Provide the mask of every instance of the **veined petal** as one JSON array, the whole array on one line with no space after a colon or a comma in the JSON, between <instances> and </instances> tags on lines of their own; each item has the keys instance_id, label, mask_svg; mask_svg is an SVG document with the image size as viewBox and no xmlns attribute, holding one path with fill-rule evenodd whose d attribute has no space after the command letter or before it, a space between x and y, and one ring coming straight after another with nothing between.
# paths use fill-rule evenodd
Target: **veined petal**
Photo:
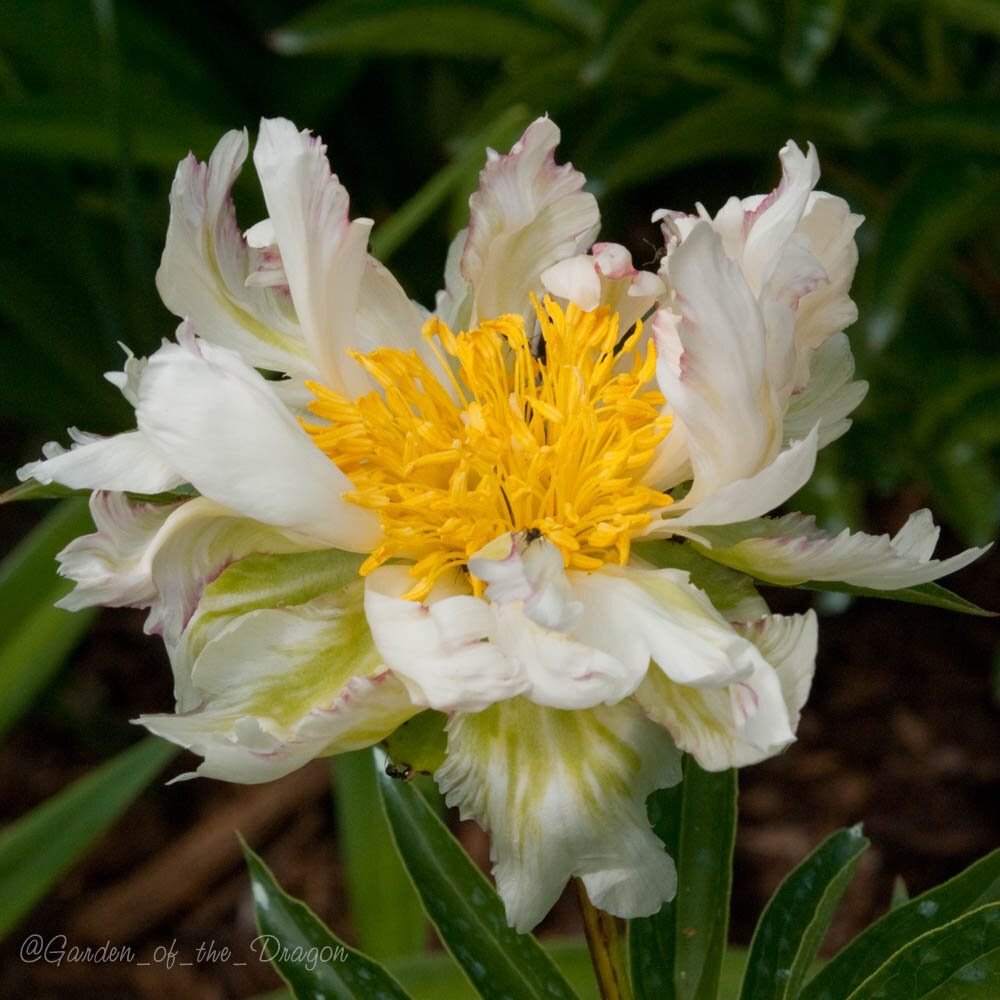
<instances>
[{"instance_id":1,"label":"veined petal","mask_svg":"<svg viewBox=\"0 0 1000 1000\"><path fill-rule=\"evenodd\" d=\"M193 688L201 700L197 708L180 715L143 716L138 721L152 731L205 757L204 763L192 774L251 783L280 777L315 757L364 747L379 741L417 712L400 683L381 666L364 619L361 583L295 607L254 610L239 617L204 646L193 667Z\"/></svg>"},{"instance_id":2,"label":"veined petal","mask_svg":"<svg viewBox=\"0 0 1000 1000\"><path fill-rule=\"evenodd\" d=\"M732 629L703 592L690 583L688 572L672 569L646 569L606 565L594 573L570 572L574 595L583 605L583 614L573 634L578 641L609 653L628 667L631 676L641 680L653 659L664 673L678 684L721 687L750 675L759 658L752 646Z\"/></svg>"},{"instance_id":3,"label":"veined petal","mask_svg":"<svg viewBox=\"0 0 1000 1000\"><path fill-rule=\"evenodd\" d=\"M815 614L811 611L804 615L767 617L756 623L736 627L758 650L752 674L740 681L721 688L700 688L677 684L661 671L651 670L634 696L649 718L668 729L679 748L692 754L703 768L714 771L749 765L774 755L793 741L799 713L807 695L814 667L817 638Z\"/></svg>"},{"instance_id":4,"label":"veined petal","mask_svg":"<svg viewBox=\"0 0 1000 1000\"><path fill-rule=\"evenodd\" d=\"M288 294L282 290L246 283L253 273L251 253L237 223L230 191L248 152L246 131L230 131L219 142L206 165L198 162L192 154L179 164L170 193L171 212L164 252L156 278L158 291L166 306L177 316L191 319L201 336L239 352L252 366L315 377L317 369L304 342Z\"/></svg>"},{"instance_id":5,"label":"veined petal","mask_svg":"<svg viewBox=\"0 0 1000 1000\"><path fill-rule=\"evenodd\" d=\"M263 119L254 158L288 284L305 340L326 386L354 398L370 388L361 368L346 355L348 350L358 347L356 320L360 288L367 264L367 243L372 221L367 219L349 220L349 195L330 170L325 145L306 130L301 132L287 119Z\"/></svg>"},{"instance_id":6,"label":"veined petal","mask_svg":"<svg viewBox=\"0 0 1000 1000\"><path fill-rule=\"evenodd\" d=\"M507 155L500 156L491 150L480 177L479 188L470 199L470 225L461 260L461 275L474 292L468 315L455 317L463 327L481 319L522 312L532 326L534 316L528 294L541 292L541 273L558 261L582 252L592 241L599 226L599 213L595 197L581 190L586 178L569 164L557 167L553 154L560 136L557 126L545 117L533 122Z\"/></svg>"},{"instance_id":7,"label":"veined petal","mask_svg":"<svg viewBox=\"0 0 1000 1000\"><path fill-rule=\"evenodd\" d=\"M781 413L767 378L765 328L758 305L737 266L725 255L720 236L706 223L699 223L670 258L670 274L676 297L673 309L659 310L652 322L654 339L664 346L658 357L657 375L662 391L686 427L694 476L692 488L684 503L689 507L728 484L754 475L774 460L781 443Z\"/></svg>"},{"instance_id":8,"label":"veined petal","mask_svg":"<svg viewBox=\"0 0 1000 1000\"><path fill-rule=\"evenodd\" d=\"M925 509L914 512L896 536L852 533L847 529L835 535L816 528L815 519L798 513L775 519L761 519L722 528L699 530L699 534L710 547L698 546L708 557L767 581L787 586L808 581L839 581L866 588L889 590L920 585L956 571L983 555L990 547L972 548L945 560L931 559L939 530L933 523L930 512Z\"/></svg>"},{"instance_id":9,"label":"veined petal","mask_svg":"<svg viewBox=\"0 0 1000 1000\"><path fill-rule=\"evenodd\" d=\"M472 816L490 831L493 873L511 925L523 933L531 929L550 909L570 877L580 876L594 905L626 919L653 914L677 891L674 864L650 828L644 800L654 790L680 781L679 756L666 733L645 719L631 702L571 712L542 707L520 698L498 704L480 713L455 715L449 723L447 758L434 776L450 805L458 806L464 819Z\"/></svg>"},{"instance_id":10,"label":"veined petal","mask_svg":"<svg viewBox=\"0 0 1000 1000\"><path fill-rule=\"evenodd\" d=\"M297 532L320 543L356 551L370 551L378 542L380 531L375 514L341 499L353 487L345 475L312 444L311 440L271 390L268 382L230 350L202 342L183 325L178 332L179 344L167 344L150 358L140 389L137 417L140 429L164 459L204 495L249 518Z\"/></svg>"},{"instance_id":11,"label":"veined petal","mask_svg":"<svg viewBox=\"0 0 1000 1000\"><path fill-rule=\"evenodd\" d=\"M27 464L17 470L17 478L22 481L33 479L43 484L55 482L74 489L97 489L152 494L172 490L186 481L154 447L142 431L129 431L107 438L70 428L69 432L74 443L68 451L54 441L43 447L45 458Z\"/></svg>"}]
</instances>

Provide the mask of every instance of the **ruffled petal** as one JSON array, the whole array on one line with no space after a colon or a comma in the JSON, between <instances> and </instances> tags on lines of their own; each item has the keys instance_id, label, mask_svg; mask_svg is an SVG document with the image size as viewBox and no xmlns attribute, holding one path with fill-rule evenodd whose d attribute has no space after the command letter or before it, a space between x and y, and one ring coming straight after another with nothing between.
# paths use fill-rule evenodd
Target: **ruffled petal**
<instances>
[{"instance_id":1,"label":"ruffled petal","mask_svg":"<svg viewBox=\"0 0 1000 1000\"><path fill-rule=\"evenodd\" d=\"M400 597L413 583L404 567L382 567L367 576L366 610L376 645L385 663L407 683L414 701L441 711L480 711L492 704L521 694L535 703L563 709L588 708L601 703L613 704L632 693L641 680L649 659L639 667L628 665L601 647L577 639L575 635L540 625L526 613L528 605L516 596L511 580L500 581L503 601L484 600L438 585L423 605Z\"/></svg>"},{"instance_id":2,"label":"ruffled petal","mask_svg":"<svg viewBox=\"0 0 1000 1000\"><path fill-rule=\"evenodd\" d=\"M595 198L582 190L586 178L569 164L557 167L553 154L560 136L557 126L545 117L532 123L506 156L490 151L477 190L470 198L470 224L460 263L461 276L473 291L467 312L453 309L455 322L464 328L483 318L495 318L508 313L520 313L526 316L527 328L533 328L534 315L529 298L530 293L542 293L541 273L560 260L580 253L590 245L599 226L599 212ZM453 301L461 295L461 285L450 290Z\"/></svg>"},{"instance_id":3,"label":"ruffled petal","mask_svg":"<svg viewBox=\"0 0 1000 1000\"><path fill-rule=\"evenodd\" d=\"M673 308L659 311L653 319L653 334L658 346L657 376L662 391L686 427L694 479L684 506L691 506L729 484L756 474L773 460L781 444L781 414L767 378L765 329L758 305L737 266L726 257L720 236L706 223L699 223L672 256L670 271L676 298Z\"/></svg>"},{"instance_id":4,"label":"ruffled petal","mask_svg":"<svg viewBox=\"0 0 1000 1000\"><path fill-rule=\"evenodd\" d=\"M141 386L137 417L140 429L164 459L204 495L241 514L267 524L293 530L317 542L355 551L370 551L378 542L380 531L376 515L342 499L342 495L353 487L347 477L319 450L271 390L270 384L233 352L198 340L183 326L178 332L179 344L167 344L150 358Z\"/></svg>"},{"instance_id":5,"label":"ruffled petal","mask_svg":"<svg viewBox=\"0 0 1000 1000\"><path fill-rule=\"evenodd\" d=\"M868 389L868 382L853 380L855 365L846 334L836 333L811 355L807 383L802 392L792 396L784 421L784 438L786 444L794 439L805 437L811 428L818 425L817 445L820 449L843 435L852 424L848 416L863 401Z\"/></svg>"},{"instance_id":6,"label":"ruffled petal","mask_svg":"<svg viewBox=\"0 0 1000 1000\"><path fill-rule=\"evenodd\" d=\"M69 428L74 443L68 451L54 441L43 447L46 458L29 463L17 470L17 478L22 481L33 479L45 485L55 482L74 489L95 489L154 494L171 490L185 482L169 462L164 459L141 431L130 431L110 437L103 437Z\"/></svg>"},{"instance_id":7,"label":"ruffled petal","mask_svg":"<svg viewBox=\"0 0 1000 1000\"><path fill-rule=\"evenodd\" d=\"M700 688L677 684L661 670L652 669L634 696L649 718L668 730L679 748L692 754L704 769L714 771L753 764L776 754L794 740L799 713L807 695L815 661L817 634L815 615L810 611L806 615L770 616L755 624L737 627L758 652L752 674L740 681L721 688Z\"/></svg>"},{"instance_id":8,"label":"ruffled petal","mask_svg":"<svg viewBox=\"0 0 1000 1000\"><path fill-rule=\"evenodd\" d=\"M847 529L835 535L816 528L815 518L796 513L775 519L761 519L723 528L699 530L700 548L710 558L772 583L791 585L810 581L836 581L878 590L891 590L920 585L961 569L986 552L991 547L971 548L943 561L931 558L939 532L927 509L914 512L895 536L852 533Z\"/></svg>"},{"instance_id":9,"label":"ruffled petal","mask_svg":"<svg viewBox=\"0 0 1000 1000\"><path fill-rule=\"evenodd\" d=\"M364 620L361 583L295 607L260 609L239 616L204 646L193 666L191 683L200 703L193 710L177 715L148 715L136 720L153 732L206 758L196 771L181 777L203 776L250 783L278 779L313 758L368 746L380 740L417 712L400 683L381 666Z\"/></svg>"},{"instance_id":10,"label":"ruffled petal","mask_svg":"<svg viewBox=\"0 0 1000 1000\"><path fill-rule=\"evenodd\" d=\"M668 508L666 516L661 520L652 522L644 532L647 537L660 537L678 529L714 525L728 525L758 517L778 506L800 489L811 477L815 465L818 443L818 427L814 427L804 440L794 441L770 464L750 478L733 482L686 510L683 502ZM676 507L679 516L671 516Z\"/></svg>"},{"instance_id":11,"label":"ruffled petal","mask_svg":"<svg viewBox=\"0 0 1000 1000\"><path fill-rule=\"evenodd\" d=\"M347 351L358 347L356 315L361 285L367 264L367 244L372 221L360 218L350 222L348 193L330 171L325 145L307 130L301 132L287 119L263 119L254 158L288 284L303 335L326 386L354 398L370 388L361 368L347 356Z\"/></svg>"},{"instance_id":12,"label":"ruffled petal","mask_svg":"<svg viewBox=\"0 0 1000 1000\"><path fill-rule=\"evenodd\" d=\"M676 869L649 825L644 801L651 791L680 781L679 756L665 731L647 721L631 702L584 711L567 712L538 706L519 698L475 714L456 714L449 724L447 758L434 776L450 805L458 806L464 818L474 817L490 832L493 873L511 925L521 932L529 931L551 908L570 877L580 876L594 905L623 918L652 915L676 892Z\"/></svg>"},{"instance_id":13,"label":"ruffled petal","mask_svg":"<svg viewBox=\"0 0 1000 1000\"><path fill-rule=\"evenodd\" d=\"M583 613L573 635L578 641L609 653L628 667L629 675L641 680L652 660L677 684L720 687L749 676L756 668L759 658L751 644L738 635L712 604L707 595L692 584L687 572L674 569L648 569L607 565L594 573L574 572L569 574L575 598L583 605Z\"/></svg>"},{"instance_id":14,"label":"ruffled petal","mask_svg":"<svg viewBox=\"0 0 1000 1000\"><path fill-rule=\"evenodd\" d=\"M177 168L170 195L171 212L164 252L156 278L158 291L168 309L181 318L190 318L198 331L206 339L239 352L252 366L315 377L317 370L302 335L287 292L250 280L256 272L253 258L256 254L239 231L230 191L246 157L248 146L246 131L230 131L219 142L206 165L189 155Z\"/></svg>"}]
</instances>

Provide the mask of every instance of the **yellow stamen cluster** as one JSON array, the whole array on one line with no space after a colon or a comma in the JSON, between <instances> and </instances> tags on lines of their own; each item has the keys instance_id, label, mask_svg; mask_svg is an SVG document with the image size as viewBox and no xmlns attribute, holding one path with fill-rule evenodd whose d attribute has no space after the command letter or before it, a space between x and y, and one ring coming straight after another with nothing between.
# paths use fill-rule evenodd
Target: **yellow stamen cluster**
<instances>
[{"instance_id":1,"label":"yellow stamen cluster","mask_svg":"<svg viewBox=\"0 0 1000 1000\"><path fill-rule=\"evenodd\" d=\"M422 330L452 392L418 355L384 347L364 356L352 353L381 389L352 401L314 382L308 385L317 398L309 409L329 425L303 424L318 445L357 486L345 499L379 513L385 538L360 569L364 575L396 555L411 559L414 584L406 598L423 599L443 572L458 566L496 537L512 530L539 532L562 551L566 567L593 570L610 561L627 562L631 537L651 520L651 510L671 504L671 498L637 481L670 428L670 417L661 415L662 393L644 388L655 373L656 356L652 341L640 352L641 323L619 347L618 316L604 307L586 313L571 304L565 312L547 297L543 307L535 301L546 356L535 357L520 315L504 316L456 336L439 319L429 319Z\"/></svg>"}]
</instances>

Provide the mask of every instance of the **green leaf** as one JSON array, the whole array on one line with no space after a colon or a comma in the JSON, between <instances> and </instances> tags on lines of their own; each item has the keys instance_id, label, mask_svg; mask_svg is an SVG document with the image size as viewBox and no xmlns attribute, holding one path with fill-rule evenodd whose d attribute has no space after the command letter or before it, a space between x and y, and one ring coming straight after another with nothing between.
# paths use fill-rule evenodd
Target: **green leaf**
<instances>
[{"instance_id":1,"label":"green leaf","mask_svg":"<svg viewBox=\"0 0 1000 1000\"><path fill-rule=\"evenodd\" d=\"M88 489L74 489L58 483L43 484L32 478L7 490L0 494L0 504L24 500L76 498L88 498L93 491ZM173 490L154 494L127 493L128 497L136 502L160 504L168 504L198 496L197 491L189 485L183 485Z\"/></svg>"},{"instance_id":2,"label":"green leaf","mask_svg":"<svg viewBox=\"0 0 1000 1000\"><path fill-rule=\"evenodd\" d=\"M382 966L347 946L331 932L305 904L284 892L262 860L241 840L249 871L261 946L297 1000L404 1000L409 996Z\"/></svg>"},{"instance_id":3,"label":"green leaf","mask_svg":"<svg viewBox=\"0 0 1000 1000\"><path fill-rule=\"evenodd\" d=\"M459 56L478 60L491 59L534 49L555 48L568 38L559 25L517 5L500 0L487 6L458 0L329 0L308 9L284 26L271 32L268 41L274 49L285 55L342 52L393 54L411 53Z\"/></svg>"},{"instance_id":4,"label":"green leaf","mask_svg":"<svg viewBox=\"0 0 1000 1000\"><path fill-rule=\"evenodd\" d=\"M690 755L685 757L683 781L677 786L655 792L648 801L650 820L678 867L678 895L653 916L629 921L629 953L635 995L667 1000L715 1000L719 992L720 972L726 948L732 873L732 857L737 821L737 778L734 770L717 773L703 771Z\"/></svg>"},{"instance_id":5,"label":"green leaf","mask_svg":"<svg viewBox=\"0 0 1000 1000\"><path fill-rule=\"evenodd\" d=\"M924 605L981 617L996 617L997 613L982 608L952 592L946 588L933 582L912 587L889 591L859 587L841 582L808 581L799 585L800 589L807 589L817 591L835 591L859 596L880 598Z\"/></svg>"},{"instance_id":6,"label":"green leaf","mask_svg":"<svg viewBox=\"0 0 1000 1000\"><path fill-rule=\"evenodd\" d=\"M833 834L788 875L767 905L753 936L740 1000L790 1000L796 998L809 972L838 902L869 843L857 826Z\"/></svg>"},{"instance_id":7,"label":"green leaf","mask_svg":"<svg viewBox=\"0 0 1000 1000\"><path fill-rule=\"evenodd\" d=\"M380 961L425 950L428 939L428 928L420 902L396 852L383 811L373 806L378 797L373 754L369 748L339 755L334 760L336 821L342 855L344 861L351 913L360 949Z\"/></svg>"},{"instance_id":8,"label":"green leaf","mask_svg":"<svg viewBox=\"0 0 1000 1000\"><path fill-rule=\"evenodd\" d=\"M1000 38L1000 7L992 0L909 0L914 4L918 4L922 11L938 14L942 19L971 32L989 34Z\"/></svg>"},{"instance_id":9,"label":"green leaf","mask_svg":"<svg viewBox=\"0 0 1000 1000\"><path fill-rule=\"evenodd\" d=\"M894 954L886 963L849 995L848 1000L881 1000L887 998L912 1000L994 1000L1000 978L1000 902L982 907L919 937Z\"/></svg>"},{"instance_id":10,"label":"green leaf","mask_svg":"<svg viewBox=\"0 0 1000 1000\"><path fill-rule=\"evenodd\" d=\"M788 79L797 86L803 87L812 82L823 60L834 46L840 33L844 15L845 0L786 0L784 20L785 32L781 58L782 67Z\"/></svg>"},{"instance_id":11,"label":"green leaf","mask_svg":"<svg viewBox=\"0 0 1000 1000\"><path fill-rule=\"evenodd\" d=\"M425 710L403 724L382 742L396 772L410 778L413 773L433 774L444 761L447 739L444 728L448 716L433 710Z\"/></svg>"},{"instance_id":12,"label":"green leaf","mask_svg":"<svg viewBox=\"0 0 1000 1000\"><path fill-rule=\"evenodd\" d=\"M0 835L0 937L4 935L37 904L62 874L90 848L137 797L178 751L175 746L149 736L77 781L25 816L6 827Z\"/></svg>"},{"instance_id":13,"label":"green leaf","mask_svg":"<svg viewBox=\"0 0 1000 1000\"><path fill-rule=\"evenodd\" d=\"M897 952L919 937L956 919L964 913L989 903L1000 902L1000 848L975 863L955 877L894 908L855 938L821 969L803 990L801 1000L841 1000L873 974Z\"/></svg>"},{"instance_id":14,"label":"green leaf","mask_svg":"<svg viewBox=\"0 0 1000 1000\"><path fill-rule=\"evenodd\" d=\"M10 729L44 689L89 627L97 613L95 608L73 613L54 607L54 603L72 589L72 582L57 577L55 555L72 539L93 528L87 504L76 500L61 503L30 533L0 565L0 737Z\"/></svg>"},{"instance_id":15,"label":"green leaf","mask_svg":"<svg viewBox=\"0 0 1000 1000\"><path fill-rule=\"evenodd\" d=\"M379 788L396 845L429 915L445 945L482 996L490 1000L516 996L518 1000L574 998L574 992L532 936L519 934L507 925L503 904L489 883L418 791L405 782L394 780L380 770Z\"/></svg>"}]
</instances>

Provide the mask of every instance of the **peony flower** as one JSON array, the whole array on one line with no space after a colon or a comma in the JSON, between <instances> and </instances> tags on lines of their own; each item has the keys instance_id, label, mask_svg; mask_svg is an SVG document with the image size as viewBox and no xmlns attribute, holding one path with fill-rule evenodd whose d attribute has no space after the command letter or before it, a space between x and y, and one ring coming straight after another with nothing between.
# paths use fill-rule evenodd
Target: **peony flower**
<instances>
[{"instance_id":1,"label":"peony flower","mask_svg":"<svg viewBox=\"0 0 1000 1000\"><path fill-rule=\"evenodd\" d=\"M248 783L278 778L312 758L372 745L427 709L446 715L447 751L434 776L449 802L490 830L496 882L512 925L526 931L543 917L571 876L580 876L594 905L625 918L651 914L676 892L674 866L646 819L646 796L680 780L680 750L711 770L759 762L790 744L810 684L816 648L815 615L771 615L746 574L778 582L833 578L889 589L931 579L973 560L980 549L940 562L930 559L937 531L922 511L894 539L824 534L799 515L765 517L809 479L818 448L843 433L862 394L843 329L856 317L848 292L856 260L855 217L841 199L816 191L817 156L790 143L781 151L782 183L768 196L728 202L716 216L658 211L666 248L657 272L637 269L625 247L596 240L600 214L580 172L555 162L557 126L539 118L506 156L489 151L465 229L452 245L433 315L411 302L388 270L366 253L371 220L354 218L320 141L281 119L263 121L253 157L270 217L240 234L229 192L249 150L246 132L229 132L204 165L189 156L177 169L158 287L166 306L183 319L175 341L107 376L135 408L136 430L106 438L73 430L70 450L52 444L18 475L89 490L96 529L61 552L61 572L77 583L63 605L148 606L147 631L163 636L175 676L176 712L139 719L148 729L204 757L195 774ZM726 588L691 581L693 552L719 563Z\"/></svg>"}]
</instances>

